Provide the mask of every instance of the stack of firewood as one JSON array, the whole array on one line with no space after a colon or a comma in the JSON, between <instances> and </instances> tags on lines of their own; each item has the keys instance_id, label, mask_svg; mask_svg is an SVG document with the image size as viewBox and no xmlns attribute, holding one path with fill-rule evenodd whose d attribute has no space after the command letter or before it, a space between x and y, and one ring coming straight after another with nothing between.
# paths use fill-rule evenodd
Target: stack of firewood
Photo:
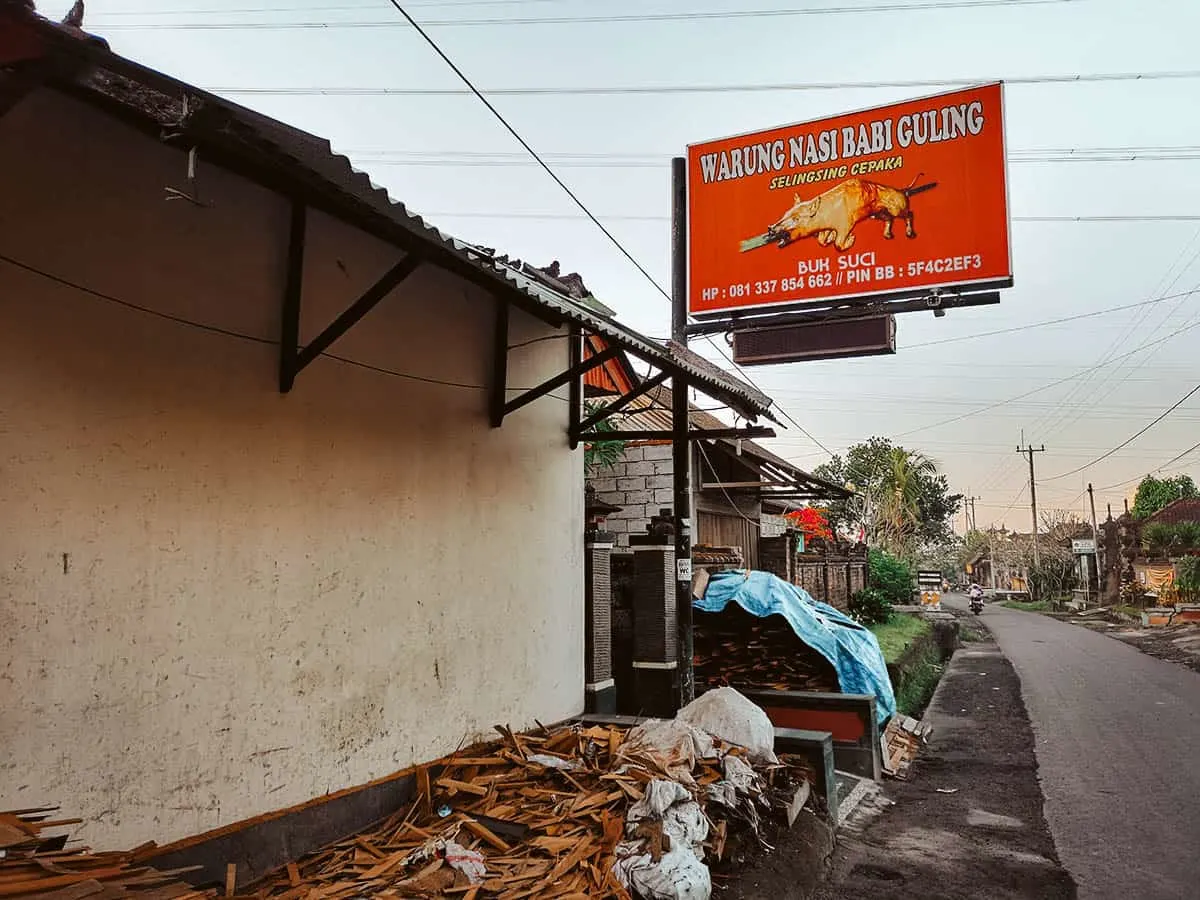
<instances>
[{"instance_id":1,"label":"stack of firewood","mask_svg":"<svg viewBox=\"0 0 1200 900\"><path fill-rule=\"evenodd\" d=\"M46 832L81 823L81 819L54 819L55 807L0 811L0 898L18 898L22 900L157 900L205 900L215 892L194 889L177 878L188 869L157 871L139 862L143 853L152 848L152 844L128 852L93 852L82 846L70 846L67 834L50 835Z\"/></svg>"}]
</instances>

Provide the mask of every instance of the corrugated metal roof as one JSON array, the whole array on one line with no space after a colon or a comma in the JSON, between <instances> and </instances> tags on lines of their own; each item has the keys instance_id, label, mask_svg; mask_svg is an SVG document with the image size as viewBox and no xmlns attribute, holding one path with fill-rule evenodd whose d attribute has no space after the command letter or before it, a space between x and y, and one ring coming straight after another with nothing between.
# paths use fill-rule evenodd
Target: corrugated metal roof
<instances>
[{"instance_id":1,"label":"corrugated metal roof","mask_svg":"<svg viewBox=\"0 0 1200 900\"><path fill-rule=\"evenodd\" d=\"M552 289L486 249L454 238L410 211L333 150L329 142L112 53L102 41L38 17L28 18L22 11L0 11L0 26L44 41L45 53L88 63L91 71L75 76L50 75L51 84L124 117L137 119L165 139L197 147L220 165L243 171L270 188L296 195L375 235L427 256L429 261L494 291L553 324L573 322L616 343L644 361L682 374L698 389L750 419L769 415L770 398L683 348L664 346Z\"/></svg>"},{"instance_id":2,"label":"corrugated metal roof","mask_svg":"<svg viewBox=\"0 0 1200 900\"><path fill-rule=\"evenodd\" d=\"M619 411L611 419L618 437L621 431L668 430L672 428L672 393L668 387L658 386L642 396L634 399L626 409ZM741 439L741 455L753 464L766 464L777 470L780 476L795 485L821 491L834 498L849 496L850 491L813 475L789 462L751 439ZM722 429L730 426L710 413L689 404L689 420L691 427L698 429ZM723 438L716 441L727 447L734 447L740 442ZM764 490L763 499L769 498L770 492Z\"/></svg>"}]
</instances>

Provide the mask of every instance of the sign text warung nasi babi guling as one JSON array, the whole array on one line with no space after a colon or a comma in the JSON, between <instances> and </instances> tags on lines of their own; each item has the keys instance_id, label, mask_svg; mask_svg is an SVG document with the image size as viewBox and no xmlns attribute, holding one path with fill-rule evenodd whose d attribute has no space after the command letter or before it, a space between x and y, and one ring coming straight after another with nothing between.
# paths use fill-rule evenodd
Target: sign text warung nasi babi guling
<instances>
[{"instance_id":1,"label":"sign text warung nasi babi guling","mask_svg":"<svg viewBox=\"0 0 1200 900\"><path fill-rule=\"evenodd\" d=\"M691 145L688 149L688 312L700 316L722 316L758 308L810 304L883 295L914 296L940 289L981 289L1012 285L1001 84L993 84L763 132Z\"/></svg>"}]
</instances>

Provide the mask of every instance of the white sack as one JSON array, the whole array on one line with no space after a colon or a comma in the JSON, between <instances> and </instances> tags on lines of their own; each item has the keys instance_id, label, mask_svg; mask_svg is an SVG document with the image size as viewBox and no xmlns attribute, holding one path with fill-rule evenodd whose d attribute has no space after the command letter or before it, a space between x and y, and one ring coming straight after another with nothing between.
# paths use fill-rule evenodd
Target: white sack
<instances>
[{"instance_id":1,"label":"white sack","mask_svg":"<svg viewBox=\"0 0 1200 900\"><path fill-rule=\"evenodd\" d=\"M761 763L777 764L778 760L774 752L774 727L764 711L733 688L723 687L706 692L679 711L675 721L688 724L724 741L747 749L752 759Z\"/></svg>"}]
</instances>

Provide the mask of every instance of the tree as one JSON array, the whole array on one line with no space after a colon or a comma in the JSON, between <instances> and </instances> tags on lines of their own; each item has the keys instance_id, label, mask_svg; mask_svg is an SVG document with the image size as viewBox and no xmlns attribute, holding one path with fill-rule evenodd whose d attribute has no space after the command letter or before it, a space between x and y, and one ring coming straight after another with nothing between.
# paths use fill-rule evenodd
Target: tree
<instances>
[{"instance_id":1,"label":"tree","mask_svg":"<svg viewBox=\"0 0 1200 900\"><path fill-rule=\"evenodd\" d=\"M1194 499L1200 496L1196 484L1189 475L1180 475L1173 478L1156 478L1152 475L1147 475L1139 484L1135 497L1132 512L1135 518L1141 519L1149 517L1177 499Z\"/></svg>"},{"instance_id":2,"label":"tree","mask_svg":"<svg viewBox=\"0 0 1200 900\"><path fill-rule=\"evenodd\" d=\"M593 441L585 444L584 459L586 471L593 473L614 467L622 458L625 448L625 442L618 439ZM596 432L616 433L617 429L611 418L600 421L591 429ZM605 404L588 401L584 406L584 416L590 416L604 408Z\"/></svg>"},{"instance_id":3,"label":"tree","mask_svg":"<svg viewBox=\"0 0 1200 900\"><path fill-rule=\"evenodd\" d=\"M869 541L909 558L914 556L918 548L930 548L953 541L951 522L961 507L962 495L950 493L948 478L938 472L937 464L923 454L906 449L883 437L873 437L867 441L853 445L843 457L837 456L814 470L814 474L835 483L852 485L856 492L850 499L829 504L829 520L836 527L855 531L864 528Z\"/></svg>"}]
</instances>

